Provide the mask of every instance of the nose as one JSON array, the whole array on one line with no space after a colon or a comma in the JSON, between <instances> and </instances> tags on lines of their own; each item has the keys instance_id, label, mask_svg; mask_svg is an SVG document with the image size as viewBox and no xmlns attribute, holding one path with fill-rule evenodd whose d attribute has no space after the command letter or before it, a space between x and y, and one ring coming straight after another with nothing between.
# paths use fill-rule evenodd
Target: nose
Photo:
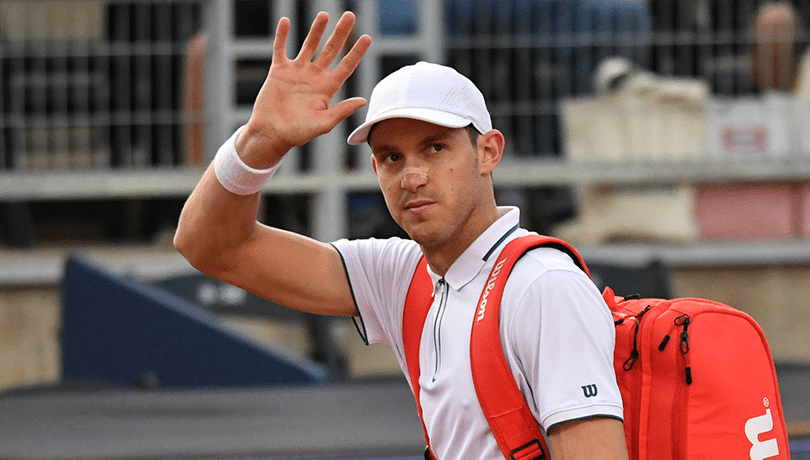
<instances>
[{"instance_id":1,"label":"nose","mask_svg":"<svg viewBox=\"0 0 810 460\"><path fill-rule=\"evenodd\" d=\"M422 186L426 184L428 176L428 168L424 166L410 166L404 170L401 182L401 187L409 192L414 193Z\"/></svg>"}]
</instances>

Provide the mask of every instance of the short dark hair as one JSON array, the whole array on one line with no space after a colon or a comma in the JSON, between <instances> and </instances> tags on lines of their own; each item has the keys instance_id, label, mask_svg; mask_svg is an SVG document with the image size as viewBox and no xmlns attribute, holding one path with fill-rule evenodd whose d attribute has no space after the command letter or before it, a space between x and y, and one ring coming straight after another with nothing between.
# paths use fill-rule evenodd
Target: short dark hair
<instances>
[{"instance_id":1,"label":"short dark hair","mask_svg":"<svg viewBox=\"0 0 810 460\"><path fill-rule=\"evenodd\" d=\"M465 127L466 132L467 130L468 135L473 147L477 147L477 142L478 138L482 133L471 123Z\"/></svg>"}]
</instances>

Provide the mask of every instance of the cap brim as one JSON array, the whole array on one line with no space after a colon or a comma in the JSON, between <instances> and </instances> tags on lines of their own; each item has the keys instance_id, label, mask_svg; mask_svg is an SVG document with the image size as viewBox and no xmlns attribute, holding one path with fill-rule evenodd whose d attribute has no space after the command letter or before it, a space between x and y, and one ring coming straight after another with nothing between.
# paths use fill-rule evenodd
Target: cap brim
<instances>
[{"instance_id":1,"label":"cap brim","mask_svg":"<svg viewBox=\"0 0 810 460\"><path fill-rule=\"evenodd\" d=\"M422 108L404 108L402 109L392 110L381 114L374 118L365 122L353 131L348 138L348 144L353 145L359 145L367 142L369 133L371 129L375 124L388 119L399 118L403 118L414 119L434 124L451 128L462 128L467 126L473 122L466 118L457 115L434 109Z\"/></svg>"}]
</instances>

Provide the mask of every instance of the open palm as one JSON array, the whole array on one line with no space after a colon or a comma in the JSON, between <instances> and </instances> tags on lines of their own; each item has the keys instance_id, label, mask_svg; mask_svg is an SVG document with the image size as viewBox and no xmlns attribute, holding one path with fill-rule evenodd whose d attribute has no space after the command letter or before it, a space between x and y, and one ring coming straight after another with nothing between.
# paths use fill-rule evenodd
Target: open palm
<instances>
[{"instance_id":1,"label":"open palm","mask_svg":"<svg viewBox=\"0 0 810 460\"><path fill-rule=\"evenodd\" d=\"M329 19L328 13L321 12L316 17L297 57L291 60L286 56L286 48L290 27L290 20L284 17L279 21L274 44L272 63L266 79L257 97L246 131L254 137L250 147L262 151L268 164L274 163L290 148L307 143L316 137L329 131L367 102L359 97L346 99L330 107L332 98L356 68L371 43L371 38L365 35L359 38L350 51L330 70L331 66L342 50L355 23L355 16L349 12L343 14L321 52L315 57Z\"/></svg>"}]
</instances>

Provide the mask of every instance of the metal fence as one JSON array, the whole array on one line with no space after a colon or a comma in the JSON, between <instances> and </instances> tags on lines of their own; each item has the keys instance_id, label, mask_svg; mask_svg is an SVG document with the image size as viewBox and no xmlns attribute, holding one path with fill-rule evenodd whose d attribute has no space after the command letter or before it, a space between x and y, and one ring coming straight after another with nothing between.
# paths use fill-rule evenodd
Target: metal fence
<instances>
[{"instance_id":1,"label":"metal fence","mask_svg":"<svg viewBox=\"0 0 810 460\"><path fill-rule=\"evenodd\" d=\"M2 1L0 5L3 38L0 48L2 95L0 99L0 126L2 167L14 170L46 170L131 167L180 164L184 162L183 132L191 114L183 104L183 80L189 39L201 29L201 2L136 2L68 1L52 2Z\"/></svg>"},{"instance_id":2,"label":"metal fence","mask_svg":"<svg viewBox=\"0 0 810 460\"><path fill-rule=\"evenodd\" d=\"M802 86L801 58L809 38L804 25L810 25L810 3L792 2L797 27L774 35L758 55L754 20L765 2L756 0L447 0L443 2L408 0L236 0L119 1L115 0L36 1L0 0L0 176L10 181L8 173L76 171L113 172L172 168L176 171L205 164L224 134L246 119L269 62L273 28L280 14L290 15L300 38L317 9L358 11L360 31L376 38L373 51L347 89L351 93L367 95L373 82L400 65L420 59L442 60L471 77L486 95L495 124L506 135L518 182L550 180L539 169L556 171L556 181L597 180L605 163L636 169L638 177L656 177L649 164L675 163L676 180L705 179L706 161L727 160L760 163L765 177L805 176L807 172L804 114L810 112L798 98L764 96L762 90L772 85L755 66L758 59L774 69L788 62L794 93ZM367 165L357 150L337 146L342 159L335 164L349 173ZM306 147L288 173L297 177L319 172ZM177 173L179 188L189 189L192 175ZM713 147L709 134L714 125L720 145ZM782 39L791 42L787 52L777 49ZM609 67L604 60L617 57L626 59ZM757 176L757 170L745 170L741 177ZM711 149L720 150L721 157L711 157ZM359 114L347 124L359 123ZM773 159L782 161L774 171ZM741 170L729 167L732 176Z\"/></svg>"}]
</instances>

